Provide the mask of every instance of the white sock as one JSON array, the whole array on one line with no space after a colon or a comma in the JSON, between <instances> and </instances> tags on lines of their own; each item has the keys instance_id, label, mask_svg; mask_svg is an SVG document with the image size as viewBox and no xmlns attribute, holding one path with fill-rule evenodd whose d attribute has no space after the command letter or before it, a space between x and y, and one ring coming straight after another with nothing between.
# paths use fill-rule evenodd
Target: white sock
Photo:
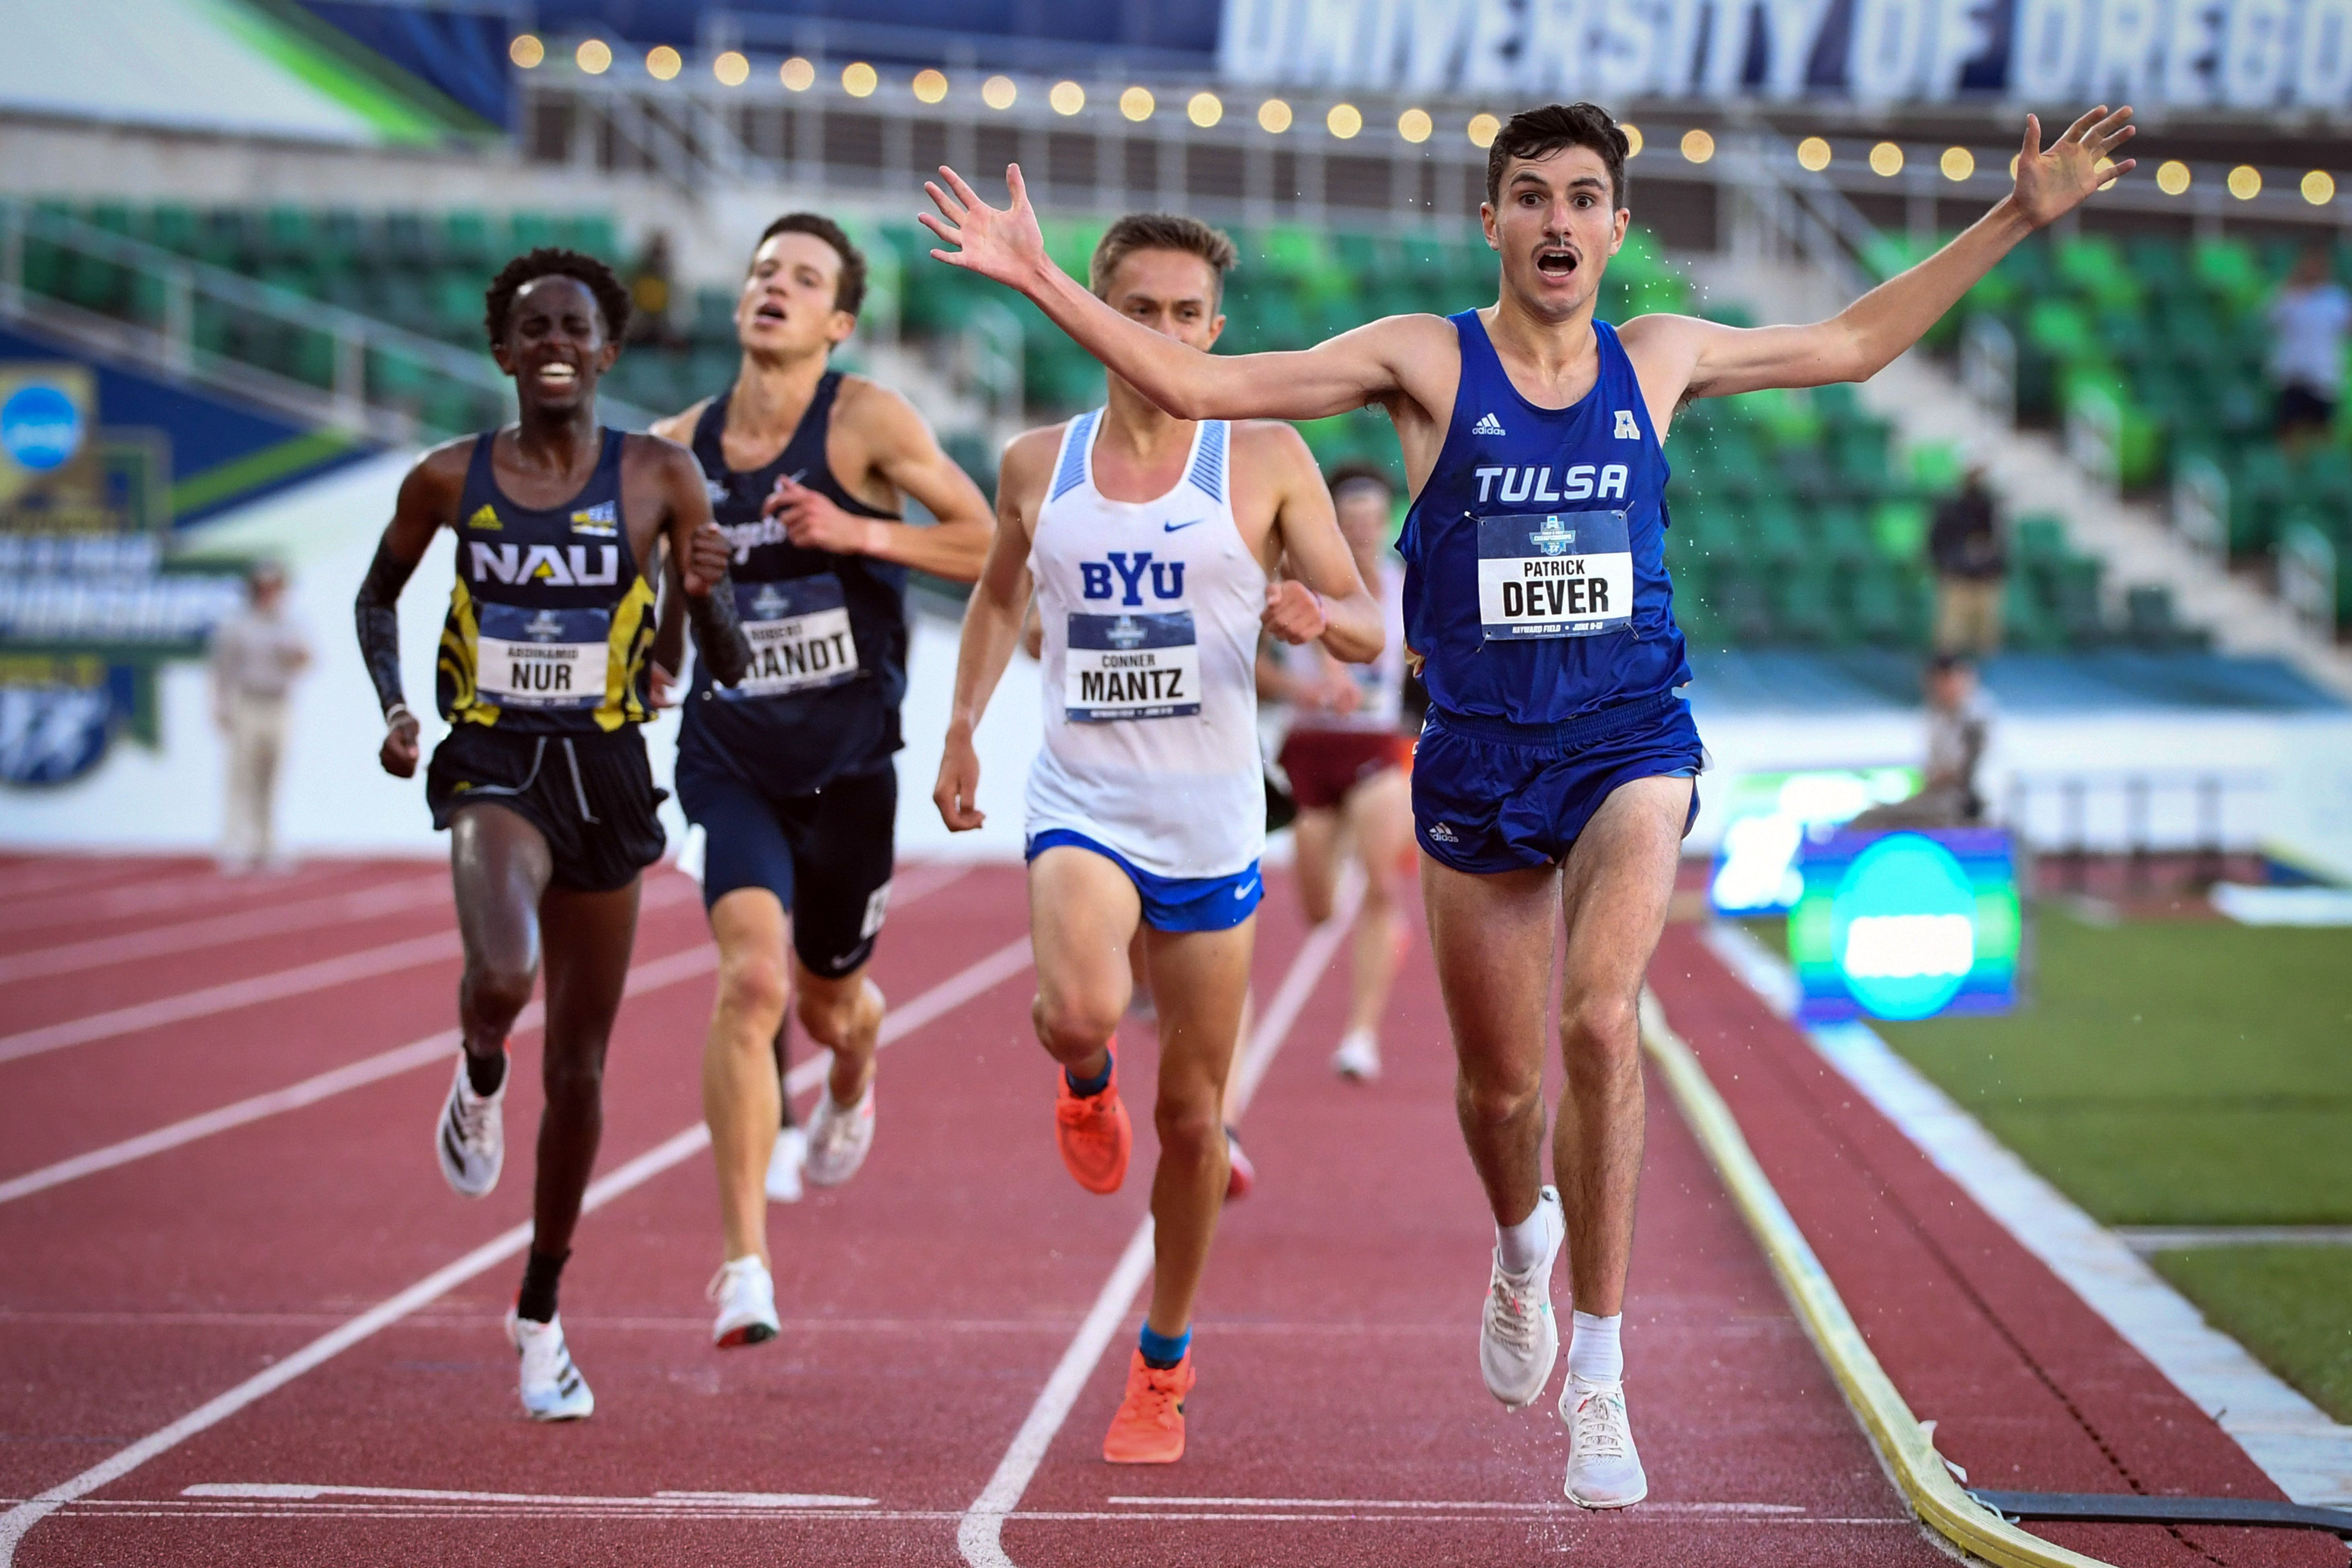
<instances>
[{"instance_id":1,"label":"white sock","mask_svg":"<svg viewBox=\"0 0 2352 1568\"><path fill-rule=\"evenodd\" d=\"M1525 1219L1511 1226L1496 1226L1497 1245L1502 1268L1508 1272L1517 1275L1541 1263L1549 1254L1550 1238L1543 1202L1539 1197L1538 1203Z\"/></svg>"},{"instance_id":2,"label":"white sock","mask_svg":"<svg viewBox=\"0 0 2352 1568\"><path fill-rule=\"evenodd\" d=\"M1591 1384L1614 1384L1622 1381L1623 1362L1621 1341L1622 1314L1601 1317L1576 1310L1572 1315L1572 1329L1567 1361L1570 1376Z\"/></svg>"}]
</instances>

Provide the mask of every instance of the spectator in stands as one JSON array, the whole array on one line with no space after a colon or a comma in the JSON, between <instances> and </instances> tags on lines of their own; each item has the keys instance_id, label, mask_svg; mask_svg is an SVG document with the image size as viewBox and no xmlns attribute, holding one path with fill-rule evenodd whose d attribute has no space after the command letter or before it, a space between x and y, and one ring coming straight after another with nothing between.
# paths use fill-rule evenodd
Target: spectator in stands
<instances>
[{"instance_id":1,"label":"spectator in stands","mask_svg":"<svg viewBox=\"0 0 2352 1568\"><path fill-rule=\"evenodd\" d=\"M1937 504L1931 525L1927 550L1938 582L1935 642L1937 654L1987 657L1999 652L2002 635L2002 600L2007 558L1996 507L1980 464L1971 463L1958 489Z\"/></svg>"},{"instance_id":2,"label":"spectator in stands","mask_svg":"<svg viewBox=\"0 0 2352 1568\"><path fill-rule=\"evenodd\" d=\"M629 341L668 344L674 338L669 313L673 292L674 266L669 237L665 231L656 231L648 239L627 279L632 306Z\"/></svg>"},{"instance_id":3,"label":"spectator in stands","mask_svg":"<svg viewBox=\"0 0 2352 1568\"><path fill-rule=\"evenodd\" d=\"M305 631L285 607L286 577L278 565L267 562L254 566L247 577L248 607L215 629L210 659L214 717L228 745L226 826L219 858L222 870L233 875L279 864L274 839L274 792L285 741L289 699L295 678L311 662L312 652Z\"/></svg>"},{"instance_id":4,"label":"spectator in stands","mask_svg":"<svg viewBox=\"0 0 2352 1568\"><path fill-rule=\"evenodd\" d=\"M2333 279L2329 252L2322 246L2308 247L2267 312L2274 337L2268 369L2276 391L2275 431L2293 453L2326 437L2334 419L2342 380L2342 347L2347 328L2352 328L2352 297Z\"/></svg>"},{"instance_id":5,"label":"spectator in stands","mask_svg":"<svg viewBox=\"0 0 2352 1568\"><path fill-rule=\"evenodd\" d=\"M1990 721L1980 698L1975 668L1966 658L1940 653L1930 662L1925 680L1927 707L1927 751L1923 788L1906 799L1872 808L1853 820L1849 826L1861 830L1972 826L1981 821L1984 802L1977 787L1977 773L1987 742Z\"/></svg>"}]
</instances>

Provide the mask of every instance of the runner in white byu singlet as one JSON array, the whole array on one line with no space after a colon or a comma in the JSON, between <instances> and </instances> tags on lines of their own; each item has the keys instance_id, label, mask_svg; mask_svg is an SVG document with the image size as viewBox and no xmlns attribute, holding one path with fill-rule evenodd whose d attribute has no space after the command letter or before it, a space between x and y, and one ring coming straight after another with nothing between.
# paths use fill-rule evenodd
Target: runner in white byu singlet
<instances>
[{"instance_id":1,"label":"runner in white byu singlet","mask_svg":"<svg viewBox=\"0 0 2352 1568\"><path fill-rule=\"evenodd\" d=\"M1140 925L1160 1025L1153 1297L1104 1454L1112 1462L1171 1463L1183 1453L1191 1316L1230 1173L1221 1110L1247 991L1264 820L1253 665L1261 630L1361 663L1381 649L1381 611L1362 585L1307 446L1287 425L1176 421L1112 376L1106 407L1013 440L1002 465L997 534L967 615L936 802L951 830L976 828L979 764L971 736L1016 644L1034 586L1042 619L1047 734L1029 781L1027 833L1038 1037L1059 1065L1055 1134L1066 1166L1088 1190L1107 1194L1121 1185L1133 1142L1109 1047L1131 992L1127 946ZM1223 273L1236 259L1231 241L1193 219L1145 215L1113 224L1093 257L1093 288L1127 319L1199 348L1215 342Z\"/></svg>"}]
</instances>

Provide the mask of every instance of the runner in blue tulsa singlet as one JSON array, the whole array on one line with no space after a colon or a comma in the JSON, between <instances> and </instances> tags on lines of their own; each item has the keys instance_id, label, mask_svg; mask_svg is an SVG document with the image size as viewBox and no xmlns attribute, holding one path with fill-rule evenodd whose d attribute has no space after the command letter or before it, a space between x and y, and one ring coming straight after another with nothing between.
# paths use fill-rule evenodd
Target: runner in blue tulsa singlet
<instances>
[{"instance_id":1,"label":"runner in blue tulsa singlet","mask_svg":"<svg viewBox=\"0 0 2352 1568\"><path fill-rule=\"evenodd\" d=\"M1413 799L1417 836L1431 856L1462 871L1485 874L1560 861L1598 807L1619 784L1640 777L1695 774L1704 763L1700 742L1680 688L1692 679L1662 557L1668 467L1631 364L1611 325L1594 321L1601 371L1591 392L1566 409L1539 408L1510 384L1475 310L1450 317L1460 341L1462 375L1442 454L1406 521L1398 548L1407 563L1404 595L1407 644L1422 659L1432 706L1415 757Z\"/></svg>"}]
</instances>

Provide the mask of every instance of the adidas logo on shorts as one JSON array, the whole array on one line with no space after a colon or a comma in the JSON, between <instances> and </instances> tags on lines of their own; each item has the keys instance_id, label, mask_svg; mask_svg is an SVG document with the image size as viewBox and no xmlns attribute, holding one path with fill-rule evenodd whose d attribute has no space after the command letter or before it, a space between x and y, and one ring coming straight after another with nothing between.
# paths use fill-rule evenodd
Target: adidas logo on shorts
<instances>
[{"instance_id":1,"label":"adidas logo on shorts","mask_svg":"<svg viewBox=\"0 0 2352 1568\"><path fill-rule=\"evenodd\" d=\"M1473 427L1473 435L1502 437L1506 432L1496 415L1490 412L1482 416Z\"/></svg>"},{"instance_id":2,"label":"adidas logo on shorts","mask_svg":"<svg viewBox=\"0 0 2352 1568\"><path fill-rule=\"evenodd\" d=\"M1457 837L1445 823L1440 822L1432 825L1425 836L1433 842L1451 844L1459 843Z\"/></svg>"}]
</instances>

